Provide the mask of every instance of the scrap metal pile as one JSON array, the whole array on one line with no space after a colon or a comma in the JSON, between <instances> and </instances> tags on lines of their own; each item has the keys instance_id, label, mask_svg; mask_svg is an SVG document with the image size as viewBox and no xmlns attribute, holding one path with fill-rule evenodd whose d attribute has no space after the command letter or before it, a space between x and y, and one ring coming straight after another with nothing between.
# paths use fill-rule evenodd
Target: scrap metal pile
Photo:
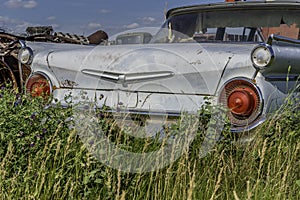
<instances>
[{"instance_id":1,"label":"scrap metal pile","mask_svg":"<svg viewBox=\"0 0 300 200\"><path fill-rule=\"evenodd\" d=\"M101 44L107 42L108 36L104 31L100 30L86 37L84 36L74 34L58 32L54 32L52 26L40 26L38 27L28 27L26 30L26 34L13 34L5 32L2 28L0 31L0 86L7 83L11 84L15 88L21 88L31 71L29 65L25 65L18 62L18 56L19 50L22 46L22 41L42 42L59 43L67 43L83 45L96 45Z\"/></svg>"}]
</instances>

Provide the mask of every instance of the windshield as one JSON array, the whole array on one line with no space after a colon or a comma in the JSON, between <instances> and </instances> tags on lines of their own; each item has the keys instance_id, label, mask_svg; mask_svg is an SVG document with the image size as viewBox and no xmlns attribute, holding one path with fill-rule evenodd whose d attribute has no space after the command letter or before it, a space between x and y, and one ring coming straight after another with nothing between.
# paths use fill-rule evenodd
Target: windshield
<instances>
[{"instance_id":1,"label":"windshield","mask_svg":"<svg viewBox=\"0 0 300 200\"><path fill-rule=\"evenodd\" d=\"M265 41L271 33L295 39L299 39L299 32L300 16L298 12L293 10L238 10L234 11L213 11L197 12L172 16L164 23L161 29L151 42L158 43L194 42L208 42L212 41L235 42L260 42Z\"/></svg>"}]
</instances>

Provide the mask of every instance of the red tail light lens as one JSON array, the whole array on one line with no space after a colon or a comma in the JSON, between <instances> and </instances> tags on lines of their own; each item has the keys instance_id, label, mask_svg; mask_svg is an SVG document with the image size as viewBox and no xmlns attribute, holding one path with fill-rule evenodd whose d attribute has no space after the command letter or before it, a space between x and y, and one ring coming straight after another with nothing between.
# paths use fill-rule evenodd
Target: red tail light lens
<instances>
[{"instance_id":1,"label":"red tail light lens","mask_svg":"<svg viewBox=\"0 0 300 200\"><path fill-rule=\"evenodd\" d=\"M40 74L35 74L31 76L30 76L28 80L27 79L26 88L26 92L29 94L31 94L31 96L36 97L38 96L47 97L51 94L51 86L49 81L44 75Z\"/></svg>"},{"instance_id":2,"label":"red tail light lens","mask_svg":"<svg viewBox=\"0 0 300 200\"><path fill-rule=\"evenodd\" d=\"M245 126L251 124L261 113L262 104L262 100L260 92L256 85L247 79L233 79L224 85L221 91L219 100L221 104L227 106L228 110L228 116L232 124L238 126Z\"/></svg>"},{"instance_id":3,"label":"red tail light lens","mask_svg":"<svg viewBox=\"0 0 300 200\"><path fill-rule=\"evenodd\" d=\"M257 101L258 101L258 97L255 92L252 88L242 87L244 88L238 88L233 90L229 95L227 99L227 105L228 107L234 115L240 116L243 117L249 117L253 111L256 107Z\"/></svg>"}]
</instances>

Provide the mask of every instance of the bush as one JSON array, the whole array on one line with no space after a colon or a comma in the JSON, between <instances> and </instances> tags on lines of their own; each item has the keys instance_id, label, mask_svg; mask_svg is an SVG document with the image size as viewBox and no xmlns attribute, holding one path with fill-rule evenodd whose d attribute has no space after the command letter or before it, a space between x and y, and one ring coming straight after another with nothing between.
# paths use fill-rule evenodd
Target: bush
<instances>
[{"instance_id":1,"label":"bush","mask_svg":"<svg viewBox=\"0 0 300 200\"><path fill-rule=\"evenodd\" d=\"M20 95L14 91L3 88L0 91L0 135L1 139L0 156L0 196L4 199L160 199L278 199L300 199L300 192L299 182L300 178L299 167L300 162L299 153L300 146L299 137L299 111L288 105L272 116L261 126L251 133L256 137L252 142L242 143L225 140L221 141L204 157L199 156L199 148L202 142L201 136L195 139L189 149L175 162L160 170L144 173L126 173L108 167L96 160L81 141L71 119L72 113L72 107L62 108L59 104L50 107L45 100ZM104 126L106 123L108 132L112 132L113 124L108 124L109 119L103 118ZM131 146L149 145L138 140L136 144L129 138ZM225 135L231 135L227 131ZM116 141L118 136L113 137ZM114 134L118 134L116 129Z\"/></svg>"}]
</instances>

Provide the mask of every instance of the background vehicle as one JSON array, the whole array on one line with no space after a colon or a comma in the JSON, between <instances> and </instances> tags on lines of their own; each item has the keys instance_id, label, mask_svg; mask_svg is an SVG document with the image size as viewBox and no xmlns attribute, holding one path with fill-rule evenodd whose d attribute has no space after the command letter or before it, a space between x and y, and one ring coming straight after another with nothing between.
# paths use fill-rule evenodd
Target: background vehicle
<instances>
[{"instance_id":1,"label":"background vehicle","mask_svg":"<svg viewBox=\"0 0 300 200\"><path fill-rule=\"evenodd\" d=\"M144 32L139 32L135 33L130 33L119 35L117 36L116 40L116 44L140 44L149 43L152 38L152 35L150 33Z\"/></svg>"},{"instance_id":2,"label":"background vehicle","mask_svg":"<svg viewBox=\"0 0 300 200\"><path fill-rule=\"evenodd\" d=\"M94 33L87 37L82 36L73 34L58 32L54 32L52 26L42 26L38 27L28 27L26 30L26 34L18 34L6 33L4 29L0 33L0 85L5 85L3 84L10 83L14 88L18 88L22 91L23 86L31 71L30 65L32 60L31 54L35 53L39 50L41 50L43 45L32 50L32 49L26 47L25 42L31 42L56 43L66 43L73 44L92 45L99 44L104 41L108 38L107 34L103 31L98 31Z\"/></svg>"}]
</instances>

